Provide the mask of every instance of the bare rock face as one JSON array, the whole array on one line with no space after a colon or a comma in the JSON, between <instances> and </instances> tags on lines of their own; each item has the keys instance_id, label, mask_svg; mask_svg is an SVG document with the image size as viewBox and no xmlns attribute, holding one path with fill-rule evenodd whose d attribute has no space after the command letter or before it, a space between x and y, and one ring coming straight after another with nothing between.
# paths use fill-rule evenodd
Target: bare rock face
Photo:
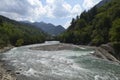
<instances>
[{"instance_id":1,"label":"bare rock face","mask_svg":"<svg viewBox=\"0 0 120 80\"><path fill-rule=\"evenodd\" d=\"M11 72L13 70L9 69L8 70L4 69L3 65L5 65L4 62L3 63L0 59L0 80L16 80L16 79L15 75ZM1 49L0 50L0 54L2 54L2 53L7 51L13 48L14 47L10 45L10 46L5 47Z\"/></svg>"},{"instance_id":2,"label":"bare rock face","mask_svg":"<svg viewBox=\"0 0 120 80\"><path fill-rule=\"evenodd\" d=\"M2 66L4 64L0 63L0 80L16 80L15 74L14 76L11 72L7 72Z\"/></svg>"},{"instance_id":3,"label":"bare rock face","mask_svg":"<svg viewBox=\"0 0 120 80\"><path fill-rule=\"evenodd\" d=\"M2 53L8 51L14 47L15 46L10 45L6 47L0 49L0 53Z\"/></svg>"},{"instance_id":4,"label":"bare rock face","mask_svg":"<svg viewBox=\"0 0 120 80\"><path fill-rule=\"evenodd\" d=\"M109 53L114 54L115 52L113 48L112 48L110 43L106 44L104 44L100 46L102 48L109 52Z\"/></svg>"},{"instance_id":5,"label":"bare rock face","mask_svg":"<svg viewBox=\"0 0 120 80\"><path fill-rule=\"evenodd\" d=\"M120 61L115 58L112 54L116 53L115 52L113 48L112 48L110 44L105 44L101 45L101 46L96 48L95 51L96 52L92 54L95 55L97 57L108 60L120 63Z\"/></svg>"}]
</instances>

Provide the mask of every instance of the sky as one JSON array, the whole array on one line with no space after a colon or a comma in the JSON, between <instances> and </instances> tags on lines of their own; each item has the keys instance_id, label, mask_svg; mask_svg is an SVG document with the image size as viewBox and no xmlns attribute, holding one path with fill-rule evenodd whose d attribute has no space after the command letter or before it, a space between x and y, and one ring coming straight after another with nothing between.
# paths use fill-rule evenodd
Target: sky
<instances>
[{"instance_id":1,"label":"sky","mask_svg":"<svg viewBox=\"0 0 120 80\"><path fill-rule=\"evenodd\" d=\"M51 23L55 25L61 25L66 28L69 26L72 19L73 18L77 17L76 16L81 14L84 10L88 10L101 1L102 0L0 0L0 15L2 15L7 17L11 19L13 19L19 21L26 21L35 22L39 22L43 21L41 22Z\"/></svg>"}]
</instances>

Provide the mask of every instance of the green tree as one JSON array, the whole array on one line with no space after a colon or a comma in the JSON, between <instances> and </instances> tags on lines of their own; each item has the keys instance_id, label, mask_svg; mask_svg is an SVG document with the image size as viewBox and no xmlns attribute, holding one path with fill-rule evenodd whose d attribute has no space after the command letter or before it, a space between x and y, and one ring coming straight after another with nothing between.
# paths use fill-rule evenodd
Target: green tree
<instances>
[{"instance_id":1,"label":"green tree","mask_svg":"<svg viewBox=\"0 0 120 80\"><path fill-rule=\"evenodd\" d=\"M20 46L23 45L24 41L23 39L18 39L16 42L16 46Z\"/></svg>"},{"instance_id":2,"label":"green tree","mask_svg":"<svg viewBox=\"0 0 120 80\"><path fill-rule=\"evenodd\" d=\"M76 24L75 26L75 30L78 30L83 28L87 26L87 24L84 19L79 19Z\"/></svg>"},{"instance_id":3,"label":"green tree","mask_svg":"<svg viewBox=\"0 0 120 80\"><path fill-rule=\"evenodd\" d=\"M110 40L113 42L120 42L120 18L117 19L113 22L112 27L110 30Z\"/></svg>"}]
</instances>

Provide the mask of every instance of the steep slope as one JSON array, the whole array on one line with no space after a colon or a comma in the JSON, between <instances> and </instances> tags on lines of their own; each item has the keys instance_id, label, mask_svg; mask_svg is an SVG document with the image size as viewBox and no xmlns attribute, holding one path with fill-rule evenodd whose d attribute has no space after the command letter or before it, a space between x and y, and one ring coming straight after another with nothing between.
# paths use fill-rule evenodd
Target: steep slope
<instances>
[{"instance_id":1,"label":"steep slope","mask_svg":"<svg viewBox=\"0 0 120 80\"><path fill-rule=\"evenodd\" d=\"M30 25L26 24L22 24L16 21L10 19L3 16L0 16L0 46L1 48L8 45L9 44L13 44L11 45L17 46L29 44L35 43L42 42L45 40L45 34L41 31L37 29L39 28L36 28Z\"/></svg>"},{"instance_id":2,"label":"steep slope","mask_svg":"<svg viewBox=\"0 0 120 80\"><path fill-rule=\"evenodd\" d=\"M48 23L49 24L42 22L36 22L31 25L33 25L41 29L46 33L50 35L55 36L60 34L66 30L61 26L59 25L60 26L56 26L52 24Z\"/></svg>"},{"instance_id":3,"label":"steep slope","mask_svg":"<svg viewBox=\"0 0 120 80\"><path fill-rule=\"evenodd\" d=\"M98 7L100 7L107 3L111 1L112 0L103 0L96 5Z\"/></svg>"},{"instance_id":4,"label":"steep slope","mask_svg":"<svg viewBox=\"0 0 120 80\"><path fill-rule=\"evenodd\" d=\"M120 48L119 50L120 46L120 0L111 0L111 1L104 3L104 6L103 3L102 6L98 7L95 7L97 6L101 4L101 3L101 2L90 10L86 12L85 10L81 15L76 17L76 19L73 19L70 26L69 27L66 32L65 32L57 38L62 42L64 42L78 44L90 45L94 45L98 46L102 44L111 43L111 46L115 49L115 53L112 54L119 57L120 60ZM104 2L104 0L102 1Z\"/></svg>"}]
</instances>

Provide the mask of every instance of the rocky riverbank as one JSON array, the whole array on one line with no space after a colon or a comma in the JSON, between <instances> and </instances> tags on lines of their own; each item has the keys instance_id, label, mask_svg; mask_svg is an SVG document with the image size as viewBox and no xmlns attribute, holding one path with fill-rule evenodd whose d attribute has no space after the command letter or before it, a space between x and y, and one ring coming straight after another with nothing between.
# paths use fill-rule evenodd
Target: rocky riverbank
<instances>
[{"instance_id":1,"label":"rocky riverbank","mask_svg":"<svg viewBox=\"0 0 120 80\"><path fill-rule=\"evenodd\" d=\"M44 45L40 46L32 47L29 49L36 50L49 51L53 51L66 50L70 50L83 49L87 48L88 49L93 49L96 51L93 53L91 53L92 55L102 59L113 61L119 63L120 63L111 53L114 53L114 49L111 47L107 45L103 45L99 47L91 46L77 45L70 44L58 43L60 44L48 45ZM9 69L9 66L7 66L5 62L0 60L0 80L35 80L33 79L27 79L29 78L23 75L17 75L13 72L11 71L14 69ZM14 47L12 46L10 47L6 47L2 49L0 49L0 53L2 54L2 53L11 49L12 48ZM4 68L7 67L8 69Z\"/></svg>"},{"instance_id":2,"label":"rocky riverbank","mask_svg":"<svg viewBox=\"0 0 120 80\"><path fill-rule=\"evenodd\" d=\"M111 53L114 53L114 49L110 46L106 44L107 45L102 45L99 47L92 46L78 45L69 44L59 43L61 44L48 45L33 47L32 47L29 49L35 50L50 51L66 50L74 50L78 48L82 49L81 48L93 49L96 51L93 53L91 53L92 55L97 57L103 59L116 62L119 63L120 63L120 61L115 58Z\"/></svg>"},{"instance_id":3,"label":"rocky riverbank","mask_svg":"<svg viewBox=\"0 0 120 80\"><path fill-rule=\"evenodd\" d=\"M65 50L73 50L79 47L77 46L72 44L68 44L61 43L57 44L51 45L46 45L34 47L32 47L29 49L36 50L48 51L52 51Z\"/></svg>"},{"instance_id":4,"label":"rocky riverbank","mask_svg":"<svg viewBox=\"0 0 120 80\"><path fill-rule=\"evenodd\" d=\"M113 57L113 53L115 53L115 51L111 46L107 44L104 44L98 47L94 47L95 52L91 55L93 55L99 58L107 60L116 62L120 64L120 62L114 55Z\"/></svg>"},{"instance_id":5,"label":"rocky riverbank","mask_svg":"<svg viewBox=\"0 0 120 80\"><path fill-rule=\"evenodd\" d=\"M16 80L16 79L15 75L10 71L12 70L7 70L3 67L4 65L4 63L0 61L0 80Z\"/></svg>"},{"instance_id":6,"label":"rocky riverbank","mask_svg":"<svg viewBox=\"0 0 120 80\"><path fill-rule=\"evenodd\" d=\"M15 47L11 45L8 46L3 48L0 48L0 53L2 53L8 51L13 48Z\"/></svg>"},{"instance_id":7,"label":"rocky riverbank","mask_svg":"<svg viewBox=\"0 0 120 80\"><path fill-rule=\"evenodd\" d=\"M113 55L114 53L115 55L115 50L111 45L110 43L106 44L103 44L100 46L99 47L93 46L80 45L79 47L88 48L89 49L93 49L96 51L93 53L91 53L92 55L97 57L98 58L99 58L111 61L116 62L120 64L120 60ZM119 54L118 56L120 57Z\"/></svg>"},{"instance_id":8,"label":"rocky riverbank","mask_svg":"<svg viewBox=\"0 0 120 80\"><path fill-rule=\"evenodd\" d=\"M10 71L12 70L9 70L5 69L5 62L1 60L1 57L0 59L0 80L16 80L16 78L14 74L12 74L14 73ZM13 48L13 46L7 46L9 47L5 47L1 49L0 50L0 54L2 54L2 53L7 51ZM6 65L6 67L7 67L7 66Z\"/></svg>"}]
</instances>

